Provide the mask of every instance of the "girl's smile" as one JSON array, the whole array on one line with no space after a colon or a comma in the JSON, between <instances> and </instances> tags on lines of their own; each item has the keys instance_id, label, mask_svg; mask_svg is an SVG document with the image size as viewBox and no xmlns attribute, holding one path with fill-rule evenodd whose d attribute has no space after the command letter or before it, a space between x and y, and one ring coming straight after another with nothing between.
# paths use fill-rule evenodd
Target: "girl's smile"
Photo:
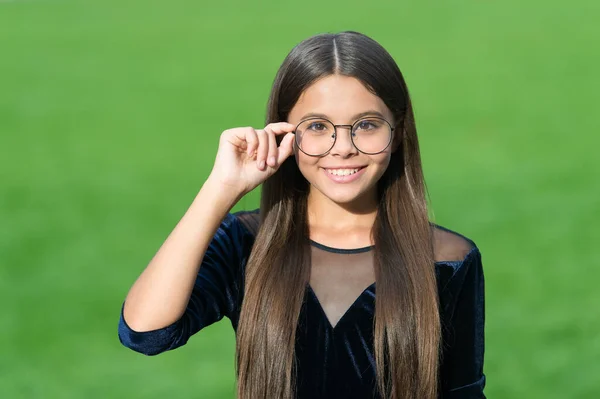
<instances>
[{"instance_id":1,"label":"girl's smile","mask_svg":"<svg viewBox=\"0 0 600 399\"><path fill-rule=\"evenodd\" d=\"M365 166L343 166L339 167L326 167L322 168L326 175L333 181L337 183L349 183L354 181L361 177L364 173L367 167Z\"/></svg>"}]
</instances>

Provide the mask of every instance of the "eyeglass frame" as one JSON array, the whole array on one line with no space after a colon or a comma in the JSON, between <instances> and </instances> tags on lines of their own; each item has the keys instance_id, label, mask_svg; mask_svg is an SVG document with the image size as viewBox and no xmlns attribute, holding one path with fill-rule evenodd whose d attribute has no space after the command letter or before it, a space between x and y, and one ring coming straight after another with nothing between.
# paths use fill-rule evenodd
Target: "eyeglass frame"
<instances>
[{"instance_id":1,"label":"eyeglass frame","mask_svg":"<svg viewBox=\"0 0 600 399\"><path fill-rule=\"evenodd\" d=\"M326 118L320 117L313 117L307 118L299 122L293 132L292 132L295 136L294 142L300 151L309 156L316 157L323 156L329 153L335 145L337 138L337 127L345 127L349 128L351 143L360 152L367 155L376 155L382 153L389 147L393 140L393 132L397 129L392 126L390 122L383 118L374 116L370 117L366 116L357 120L352 124L335 124ZM331 146L328 150L323 153L315 155L313 154L309 154L303 150L297 141L297 137L296 132L299 126L309 120L321 120L329 122L334 128L334 133L335 137ZM369 119L375 119L383 121L390 127L390 137L388 142L382 150L374 153L365 152L359 149L354 142L353 135L354 126L360 122Z\"/></svg>"}]
</instances>

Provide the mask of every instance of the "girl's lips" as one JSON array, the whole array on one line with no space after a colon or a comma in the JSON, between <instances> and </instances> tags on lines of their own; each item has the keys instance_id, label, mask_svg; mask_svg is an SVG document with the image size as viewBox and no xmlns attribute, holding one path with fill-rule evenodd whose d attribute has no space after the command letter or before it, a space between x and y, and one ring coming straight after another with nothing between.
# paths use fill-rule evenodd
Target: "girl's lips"
<instances>
[{"instance_id":1,"label":"girl's lips","mask_svg":"<svg viewBox=\"0 0 600 399\"><path fill-rule=\"evenodd\" d=\"M348 175L339 175L341 176L331 174L324 168L322 169L324 173L328 178L337 183L349 183L356 180L357 179L363 174L366 168L367 167L361 167L356 173ZM351 169L353 168L349 168L347 169Z\"/></svg>"}]
</instances>

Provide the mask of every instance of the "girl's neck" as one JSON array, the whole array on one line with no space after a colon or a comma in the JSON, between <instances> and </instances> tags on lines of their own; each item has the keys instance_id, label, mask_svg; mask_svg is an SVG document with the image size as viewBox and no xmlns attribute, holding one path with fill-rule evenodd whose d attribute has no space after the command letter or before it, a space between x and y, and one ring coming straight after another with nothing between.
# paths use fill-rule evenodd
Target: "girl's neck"
<instances>
[{"instance_id":1,"label":"girl's neck","mask_svg":"<svg viewBox=\"0 0 600 399\"><path fill-rule=\"evenodd\" d=\"M308 222L311 229L328 230L335 231L371 229L375 220L377 212L377 205L376 198L362 198L347 204L339 204L334 202L320 193L315 193L316 190L311 190L309 195L307 204L308 210Z\"/></svg>"}]
</instances>

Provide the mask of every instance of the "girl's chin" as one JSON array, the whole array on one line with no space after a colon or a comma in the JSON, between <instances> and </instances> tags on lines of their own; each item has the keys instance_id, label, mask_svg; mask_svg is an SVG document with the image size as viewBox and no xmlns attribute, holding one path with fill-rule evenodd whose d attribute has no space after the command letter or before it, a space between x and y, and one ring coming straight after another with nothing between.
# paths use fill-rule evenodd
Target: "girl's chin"
<instances>
[{"instance_id":1,"label":"girl's chin","mask_svg":"<svg viewBox=\"0 0 600 399\"><path fill-rule=\"evenodd\" d=\"M322 195L322 196L335 203L341 205L358 205L366 200L367 196L359 190L347 188L340 188L336 190L320 190Z\"/></svg>"}]
</instances>

